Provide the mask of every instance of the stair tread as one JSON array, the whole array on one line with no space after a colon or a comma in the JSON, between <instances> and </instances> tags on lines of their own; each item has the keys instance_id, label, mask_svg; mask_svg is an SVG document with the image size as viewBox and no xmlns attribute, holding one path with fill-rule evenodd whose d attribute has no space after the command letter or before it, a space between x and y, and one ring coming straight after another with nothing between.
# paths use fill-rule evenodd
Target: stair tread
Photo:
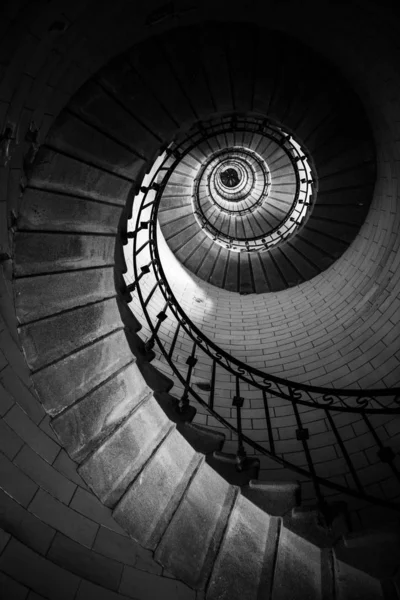
<instances>
[{"instance_id":1,"label":"stair tread","mask_svg":"<svg viewBox=\"0 0 400 600\"><path fill-rule=\"evenodd\" d=\"M236 495L236 490L207 465L203 463L191 482L179 507L175 513L155 553L155 558L176 577L183 580L189 586L199 589L204 587L211 571L218 546Z\"/></svg>"},{"instance_id":2,"label":"stair tread","mask_svg":"<svg viewBox=\"0 0 400 600\"><path fill-rule=\"evenodd\" d=\"M135 410L123 424L114 431L112 435L101 444L81 465L78 470L79 474L105 505L112 507L118 502L128 486L134 479L153 452L155 448L167 434L173 426L152 395Z\"/></svg>"},{"instance_id":3,"label":"stair tread","mask_svg":"<svg viewBox=\"0 0 400 600\"><path fill-rule=\"evenodd\" d=\"M52 420L51 425L62 441L72 458L80 462L132 411L150 392L139 371L136 362L132 362L112 378L57 416Z\"/></svg>"},{"instance_id":4,"label":"stair tread","mask_svg":"<svg viewBox=\"0 0 400 600\"><path fill-rule=\"evenodd\" d=\"M197 411L196 408L191 405L187 406L183 412L178 411L178 400L172 395L167 392L156 392L155 396L159 404L170 420L180 425L191 422L195 416Z\"/></svg>"},{"instance_id":5,"label":"stair tread","mask_svg":"<svg viewBox=\"0 0 400 600\"><path fill-rule=\"evenodd\" d=\"M222 599L239 600L255 599L264 594L266 598L270 583L270 573L273 560L273 552L266 553L267 542L269 537L273 538L272 543L273 549L276 545L277 519L267 515L261 510L253 505L243 496L239 496L230 517L226 532L212 573L206 596L207 600L218 600Z\"/></svg>"},{"instance_id":6,"label":"stair tread","mask_svg":"<svg viewBox=\"0 0 400 600\"><path fill-rule=\"evenodd\" d=\"M203 459L182 437L176 430L172 430L143 469L139 476L130 486L114 510L113 515L116 521L137 541L142 545L148 548L154 549L159 541L179 503L191 476Z\"/></svg>"},{"instance_id":7,"label":"stair tread","mask_svg":"<svg viewBox=\"0 0 400 600\"><path fill-rule=\"evenodd\" d=\"M378 530L366 530L343 535L341 540L335 546L334 550L336 558L360 570L380 579L392 577L396 574L400 564L400 539L398 531L398 526L393 530L386 529Z\"/></svg>"},{"instance_id":8,"label":"stair tread","mask_svg":"<svg viewBox=\"0 0 400 600\"><path fill-rule=\"evenodd\" d=\"M249 485L242 488L242 493L252 502L268 514L276 516L282 516L286 514L295 506L300 502L300 484L291 482L267 481L250 480Z\"/></svg>"},{"instance_id":9,"label":"stair tread","mask_svg":"<svg viewBox=\"0 0 400 600\"><path fill-rule=\"evenodd\" d=\"M322 581L321 574L321 550L316 546L301 537L290 531L286 527L282 527L281 531L276 564L274 583L274 600L286 600L289 598L292 600L320 600L321 588Z\"/></svg>"},{"instance_id":10,"label":"stair tread","mask_svg":"<svg viewBox=\"0 0 400 600\"><path fill-rule=\"evenodd\" d=\"M182 425L178 425L178 428L181 433L192 446L199 452L206 454L213 452L213 451L221 449L225 440L225 435L221 433L204 426L192 423L186 423Z\"/></svg>"},{"instance_id":11,"label":"stair tread","mask_svg":"<svg viewBox=\"0 0 400 600\"><path fill-rule=\"evenodd\" d=\"M230 483L233 485L242 486L247 484L249 480L257 477L258 475L260 463L257 458L246 458L245 461L244 468L240 471L237 470L237 460L235 455L216 451L212 455L208 455L206 460L210 466L214 469Z\"/></svg>"},{"instance_id":12,"label":"stair tread","mask_svg":"<svg viewBox=\"0 0 400 600\"><path fill-rule=\"evenodd\" d=\"M104 337L97 340L90 345L78 349L72 354L50 365L33 375L36 388L47 413L53 416L61 412L90 392L96 386L110 377L116 372L132 361L132 354L124 330L118 329Z\"/></svg>"},{"instance_id":13,"label":"stair tread","mask_svg":"<svg viewBox=\"0 0 400 600\"><path fill-rule=\"evenodd\" d=\"M252 480L248 483L251 488L263 490L273 489L279 491L279 490L286 491L296 490L300 488L300 482L289 482L277 480Z\"/></svg>"},{"instance_id":14,"label":"stair tread","mask_svg":"<svg viewBox=\"0 0 400 600\"><path fill-rule=\"evenodd\" d=\"M379 581L375 578L339 560L335 560L335 578L338 600L384 600L382 587Z\"/></svg>"},{"instance_id":15,"label":"stair tread","mask_svg":"<svg viewBox=\"0 0 400 600\"><path fill-rule=\"evenodd\" d=\"M300 536L309 542L320 547L325 547L331 545L332 541L332 533L326 528L321 520L320 512L313 507L303 506L294 506L291 511L284 516L283 520L286 528L295 534Z\"/></svg>"},{"instance_id":16,"label":"stair tread","mask_svg":"<svg viewBox=\"0 0 400 600\"><path fill-rule=\"evenodd\" d=\"M343 539L345 546L349 548L353 547L364 546L369 543L374 544L378 542L386 543L387 542L394 542L400 545L400 532L398 524L394 524L390 529L383 528L379 529L365 529L361 531L351 532L344 535Z\"/></svg>"},{"instance_id":17,"label":"stair tread","mask_svg":"<svg viewBox=\"0 0 400 600\"><path fill-rule=\"evenodd\" d=\"M221 461L221 462L225 462L231 464L236 465L237 462L236 455L232 453L228 453L220 451L216 451L213 453L213 457ZM256 458L251 458L247 459L255 463L259 462L260 461Z\"/></svg>"}]
</instances>

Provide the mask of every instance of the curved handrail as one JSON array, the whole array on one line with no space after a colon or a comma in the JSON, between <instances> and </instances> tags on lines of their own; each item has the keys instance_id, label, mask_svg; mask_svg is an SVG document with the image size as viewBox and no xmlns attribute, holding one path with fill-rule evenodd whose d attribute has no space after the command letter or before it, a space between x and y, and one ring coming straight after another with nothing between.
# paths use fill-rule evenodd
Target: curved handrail
<instances>
[{"instance_id":1,"label":"curved handrail","mask_svg":"<svg viewBox=\"0 0 400 600\"><path fill-rule=\"evenodd\" d=\"M157 344L176 377L184 387L184 393L179 402L180 410L185 410L189 402L189 395L207 409L209 413L223 425L238 435L238 466L242 465L244 456L243 442L285 467L312 480L319 504L324 504L325 500L321 490L323 486L378 505L400 510L400 506L394 502L366 494L334 419L333 414L340 412L357 413L371 433L378 449L377 453L381 461L388 464L396 480L400 485L400 474L394 462L394 452L381 441L369 419L369 415L380 414L400 414L400 389L359 390L355 389L334 389L297 383L275 376L266 374L259 370L249 366L227 353L210 340L190 321L177 301L166 279L158 252L157 233L157 221L158 207L162 194L171 174L189 147L170 145L165 154L160 157L160 166L148 175L148 185L141 187L143 195L141 202L136 204L137 211L136 228L127 236L133 238L134 270L134 281L127 286L129 291L137 290L140 303L152 335L146 343L148 350ZM300 405L311 407L323 413L335 438L356 489L333 482L317 473L308 441L309 433L299 410ZM287 401L292 408L295 419L297 440L301 443L304 454L307 460L308 470L304 469L280 456L276 453L272 430L272 419L268 405L267 395L279 397ZM240 395L240 382L247 383L260 391L264 401L270 449L268 450L242 433L240 416L244 399ZM236 383L236 395L232 401L237 410L237 427L225 420L214 407L215 370L218 366L234 376ZM191 380L192 370L197 361L195 354L201 351L212 359L211 389L208 403L204 401L194 388ZM177 337L181 328L193 342L192 351L186 361L188 371L185 379L172 359ZM162 323L167 317L167 310L175 318L177 326L174 338L167 349L158 333ZM157 321L154 325L148 306L156 288L160 290L165 300L164 309L156 315ZM146 299L141 284L142 277L151 272L157 282ZM136 259L146 247L151 258L148 264L139 267ZM146 242L139 246L138 238L146 231ZM385 405L381 399L392 397L391 404ZM155 191L153 200L148 200L149 190ZM143 215L149 220L143 221Z\"/></svg>"},{"instance_id":2,"label":"curved handrail","mask_svg":"<svg viewBox=\"0 0 400 600\"><path fill-rule=\"evenodd\" d=\"M365 390L346 388L332 388L317 386L291 381L275 375L267 374L262 371L244 363L221 348L206 336L201 331L196 325L192 323L178 303L165 275L158 252L157 233L157 227L149 228L149 233L153 252L152 265L157 279L166 283L165 299L170 301L186 324L187 333L201 345L203 349L212 357L224 362L224 366L234 374L240 374L242 379L252 385L287 400L293 399L288 389L294 389L296 393L296 398L298 402L312 407L319 406L323 408L327 407L333 410L358 412L360 410L375 412L388 411L388 414L400 414L400 388ZM142 206L146 204L145 200L147 192L155 185L156 196L151 204L152 208L150 223L156 223L159 203L170 176L185 154L191 151L191 145L182 151L178 146L169 150L167 160L178 151L179 155L166 169L164 160L161 169L166 170L161 182L157 181L160 169L153 175L143 197ZM394 408L384 406L377 397L389 397L393 397ZM346 398L352 398L357 402L355 406L346 405ZM377 408L368 408L367 404L372 401L376 404ZM317 401L313 395L317 395L322 400ZM339 404L334 405L335 399ZM287 389L286 393L283 388Z\"/></svg>"},{"instance_id":3,"label":"curved handrail","mask_svg":"<svg viewBox=\"0 0 400 600\"><path fill-rule=\"evenodd\" d=\"M315 185L315 178L312 174L312 169L308 162L309 158L302 150L291 135L284 133L279 126L274 125L265 119L260 120L236 117L233 122L234 132L251 132L264 136L273 141L282 148L293 167L296 179L294 197L291 207L283 221L263 235L248 237L245 242L241 239L222 234L219 230L209 223L202 213L200 206L196 207L195 214L199 221L201 226L207 233L211 233L214 241L233 249L237 248L242 252L251 252L269 249L274 246L281 240L290 237L304 222L307 215L307 208L310 204L313 195L311 186ZM214 125L209 130L203 126L200 130L202 136L202 141L226 132L226 127L232 123L232 119L228 117L225 123L225 128L222 124L219 128ZM189 148L184 148L181 157L190 152L196 144L191 144ZM196 177L194 195L198 194L198 177ZM303 204L302 210L294 217L292 216L301 204ZM182 151L182 145L174 148L174 153ZM302 184L306 185L306 189L301 188ZM201 174L204 169L199 169ZM300 200L300 195L304 196ZM272 237L277 234L277 238ZM193 133L190 139L194 137Z\"/></svg>"}]
</instances>

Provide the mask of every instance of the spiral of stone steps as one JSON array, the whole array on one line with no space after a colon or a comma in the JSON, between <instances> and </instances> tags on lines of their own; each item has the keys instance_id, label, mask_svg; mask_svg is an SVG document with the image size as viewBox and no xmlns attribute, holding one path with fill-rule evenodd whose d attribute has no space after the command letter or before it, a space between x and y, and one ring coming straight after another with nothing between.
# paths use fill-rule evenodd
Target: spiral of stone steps
<instances>
[{"instance_id":1,"label":"spiral of stone steps","mask_svg":"<svg viewBox=\"0 0 400 600\"><path fill-rule=\"evenodd\" d=\"M296 285L315 276L328 267L342 254L354 238L366 215L374 186L375 167L373 144L357 99L335 73L324 72L316 59L300 52L294 61L283 50L278 71L272 74L267 86L262 70L257 71L251 100L236 102L236 91L242 88L241 79L246 70L246 51L235 55L234 93L229 109L266 112L289 130L294 131L312 159L318 179L318 189L310 218L298 234L278 248L272 248L266 253L237 254L212 243L196 225L190 213L191 179L209 153L232 143L244 143L239 134L231 134L231 139L210 140L208 149L204 142L190 160L185 158L179 168L178 178L174 180L179 188L171 186L165 193L165 204L161 203L160 217L168 244L182 264L202 279L220 287L243 293L277 291ZM197 58L205 53L204 36L194 35L191 42L194 47L198 44ZM280 41L273 36L264 42L273 56L280 47ZM257 233L245 219L242 236ZM258 137L254 135L245 141L249 148L257 148ZM162 49L168 56L171 51L169 40L162 40ZM190 56L192 71L198 73L195 56ZM312 79L312 73L318 72L318 93ZM209 33L214 43L218 33L212 27ZM271 220L282 217L278 210L276 215L267 214ZM221 108L228 109L228 104L221 102ZM283 195L278 194L279 201L285 200ZM196 116L200 118L201 112L196 110Z\"/></svg>"},{"instance_id":2,"label":"spiral of stone steps","mask_svg":"<svg viewBox=\"0 0 400 600\"><path fill-rule=\"evenodd\" d=\"M232 247L236 242L225 239L230 237L241 239L243 243L253 238L263 238L263 243L272 231L275 231L290 219L296 189L296 174L290 158L274 140L266 139L254 132L252 134L244 132L242 135L228 132L224 135L216 135L199 144L188 154L187 153L171 175L163 191L159 212L161 229L171 249L184 266L203 278L202 261L206 260L211 272L212 283L225 281L229 262L238 264L239 268L232 271L233 275L227 284L229 289L240 289L237 278L243 278L248 270L248 259L252 265L251 273L257 273L257 291L270 291L266 278L261 276L255 265L261 265L262 272L269 272L270 252L264 252L258 256L251 254L243 258L245 270L240 269L241 258L234 255L237 254L226 250L226 245ZM242 152L241 157L239 144L244 133L247 133L246 152L257 153L256 156L268 165L268 179L270 180L268 198L264 190L267 181L264 173L255 173L252 190L241 201L227 202L221 197L213 201L207 182L210 176L207 171L207 164L222 160L227 152L251 164L252 156ZM210 244L210 241L219 236L226 242ZM198 209L206 224L204 228L196 215ZM199 177L200 181L196 192L193 191L193 182ZM278 242L281 232L274 234ZM207 239L206 228L211 228ZM199 198L194 206L193 197ZM250 291L256 291L254 287Z\"/></svg>"},{"instance_id":3,"label":"spiral of stone steps","mask_svg":"<svg viewBox=\"0 0 400 600\"><path fill-rule=\"evenodd\" d=\"M20 337L36 390L58 436L72 457L80 463L80 475L132 537L155 552L156 559L174 575L197 590L205 590L207 600L271 598L275 599L389 599L381 580L336 558L331 549L322 548L296 533L278 516L271 516L236 485L230 483L216 471L224 472L229 461L221 460L221 437L173 419L174 399L167 394L173 383L150 369L138 334L140 325L127 308L121 288L121 274L125 268L121 248L114 240L123 230L134 195L133 189L164 142L169 140L179 123L189 123L213 110L237 110L247 103L245 81L237 80L234 94L219 76L215 52L224 39L217 25L199 30L180 31L175 42L166 37L159 41L165 53L153 42L117 59L84 86L54 125L33 166L23 198L15 236L14 284ZM253 108L261 109L269 97L270 112L276 119L285 106L285 122L291 126L296 122L309 149L321 156L319 197L328 197L313 238L321 259L332 258L325 238L349 242L358 225L348 221L347 198L357 195L350 183L335 205L335 173L345 167L359 184L357 164L363 174L371 169L370 145L361 126L349 133L347 147L342 114L331 113L331 104L318 102L319 112L290 102L292 86L277 72L281 86L270 85L262 70L254 83ZM185 71L185 59L192 70L195 49L176 64L171 57L185 37L193 41L195 35L203 40L201 50L208 73L208 95L196 92L200 83L201 70L182 87L171 65ZM275 268L277 286L289 283L298 273L291 264ZM258 496L266 494L271 505L278 503L281 512L285 489L276 487L277 500L273 501L271 488L258 489ZM296 77L295 89L308 100L307 89ZM237 52L237 72L246 78L248 70L240 68L243 53ZM330 218L330 203L334 205L335 220ZM252 289L240 278L240 289ZM285 495L284 508L293 508ZM332 144L325 142L332 133Z\"/></svg>"}]
</instances>

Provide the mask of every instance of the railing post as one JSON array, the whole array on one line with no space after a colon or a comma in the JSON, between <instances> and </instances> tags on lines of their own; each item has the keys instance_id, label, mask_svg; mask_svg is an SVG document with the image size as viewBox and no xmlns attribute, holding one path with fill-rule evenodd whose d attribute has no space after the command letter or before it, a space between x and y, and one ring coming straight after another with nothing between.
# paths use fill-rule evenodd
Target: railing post
<instances>
[{"instance_id":1,"label":"railing post","mask_svg":"<svg viewBox=\"0 0 400 600\"><path fill-rule=\"evenodd\" d=\"M154 346L155 342L155 337L157 334L162 322L167 319L166 311L169 305L169 302L166 302L165 306L161 312L157 314L157 323L150 337L145 343L145 348L146 352L150 351Z\"/></svg>"},{"instance_id":2,"label":"railing post","mask_svg":"<svg viewBox=\"0 0 400 600\"><path fill-rule=\"evenodd\" d=\"M273 437L272 427L270 414L269 411L269 407L268 402L267 395L265 390L262 391L265 412L267 425L268 435L269 437L270 449L273 454L275 454L275 445Z\"/></svg>"},{"instance_id":3,"label":"railing post","mask_svg":"<svg viewBox=\"0 0 400 600\"><path fill-rule=\"evenodd\" d=\"M186 361L188 368L183 395L179 401L178 410L181 414L188 408L189 402L189 393L192 371L197 362L195 355L196 349L196 343L194 341L191 354Z\"/></svg>"},{"instance_id":4,"label":"railing post","mask_svg":"<svg viewBox=\"0 0 400 600\"><path fill-rule=\"evenodd\" d=\"M236 374L236 394L233 399L233 404L236 408L237 425L238 439L238 448L236 456L236 468L238 471L242 471L244 467L244 463L247 455L244 446L242 436L242 431L241 410L243 406L244 402L244 398L240 396L240 387L239 378Z\"/></svg>"},{"instance_id":5,"label":"railing post","mask_svg":"<svg viewBox=\"0 0 400 600\"><path fill-rule=\"evenodd\" d=\"M337 441L342 453L356 486L361 494L364 494L364 490L359 479L354 466L349 455L332 416L329 411L329 409L325 408L325 413L328 421Z\"/></svg>"},{"instance_id":6,"label":"railing post","mask_svg":"<svg viewBox=\"0 0 400 600\"><path fill-rule=\"evenodd\" d=\"M136 288L137 285L141 279L144 275L149 273L150 272L150 268L153 262L154 261L150 261L147 265L140 267L141 273L134 281L127 286L127 291L129 292L133 292Z\"/></svg>"},{"instance_id":7,"label":"railing post","mask_svg":"<svg viewBox=\"0 0 400 600\"><path fill-rule=\"evenodd\" d=\"M147 230L149 226L149 222L147 221L148 222L141 221L140 226L136 228L136 230L128 232L127 234L127 238L130 239L132 239L136 237L139 231L143 230Z\"/></svg>"},{"instance_id":8,"label":"railing post","mask_svg":"<svg viewBox=\"0 0 400 600\"><path fill-rule=\"evenodd\" d=\"M327 515L326 507L326 503L322 493L320 487L316 474L315 467L313 463L311 453L308 444L309 433L307 428L303 428L300 415L294 394L293 388L289 387L289 392L298 428L296 432L296 436L297 440L301 441L306 458L310 475L313 483L319 509L324 517Z\"/></svg>"},{"instance_id":9,"label":"railing post","mask_svg":"<svg viewBox=\"0 0 400 600\"><path fill-rule=\"evenodd\" d=\"M214 401L215 389L216 369L216 362L214 358L212 365L211 385L210 389L209 402L209 406L212 410L214 407Z\"/></svg>"},{"instance_id":10,"label":"railing post","mask_svg":"<svg viewBox=\"0 0 400 600\"><path fill-rule=\"evenodd\" d=\"M171 360L172 358L173 352L176 344L180 329L181 325L180 322L178 322L177 327L175 331L172 343L168 353L168 359Z\"/></svg>"},{"instance_id":11,"label":"railing post","mask_svg":"<svg viewBox=\"0 0 400 600\"><path fill-rule=\"evenodd\" d=\"M160 281L157 281L154 285L152 289L151 289L147 298L146 299L143 303L143 307L146 308L151 299L155 292L157 288L160 284Z\"/></svg>"},{"instance_id":12,"label":"railing post","mask_svg":"<svg viewBox=\"0 0 400 600\"><path fill-rule=\"evenodd\" d=\"M388 464L393 474L400 484L400 474L394 462L396 455L391 446L385 446L372 425L370 420L366 414L362 412L362 416L378 447L377 455L381 462Z\"/></svg>"}]
</instances>

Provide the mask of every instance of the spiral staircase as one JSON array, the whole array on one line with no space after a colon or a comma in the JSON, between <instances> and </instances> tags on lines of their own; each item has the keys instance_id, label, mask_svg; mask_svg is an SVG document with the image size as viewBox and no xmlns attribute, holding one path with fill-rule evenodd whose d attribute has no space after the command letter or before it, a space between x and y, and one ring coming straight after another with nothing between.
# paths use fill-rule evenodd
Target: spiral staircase
<instances>
[{"instance_id":1,"label":"spiral staircase","mask_svg":"<svg viewBox=\"0 0 400 600\"><path fill-rule=\"evenodd\" d=\"M283 379L244 364L200 331L179 304L171 268L162 259L172 254L189 274L228 293L267 295L301 285L331 268L351 248L370 210L376 177L375 143L361 102L337 71L309 49L283 34L254 26L208 22L172 30L135 45L92 76L70 100L25 168L27 177L14 230L14 292L21 344L38 396L51 420L51 426L72 459L79 463L78 473L103 504L111 509L116 522L170 573L206 599L400 599L400 549L398 529L398 493L391 498L364 490L369 484L356 476L359 486L345 488L316 469L311 460L305 468L283 458L273 448L271 429L268 449L243 434L241 417L244 395L254 387L262 397L278 398L295 413L299 443L308 457L305 408L328 413L332 404L365 424L398 419L398 388L373 390L320 388ZM350 532L351 523L341 511L348 493L355 509L371 502L388 516L389 525ZM222 366L233 377L235 422L225 419L213 399ZM375 434L376 449L393 482L398 483L398 456ZM261 455L279 463L285 470L284 479L258 479ZM209 359L211 388L192 383L200 354ZM219 426L205 425L198 415L212 414ZM263 57L277 57L266 70ZM335 490L333 501L320 490ZM336 433L335 415L327 417Z\"/></svg>"}]
</instances>

